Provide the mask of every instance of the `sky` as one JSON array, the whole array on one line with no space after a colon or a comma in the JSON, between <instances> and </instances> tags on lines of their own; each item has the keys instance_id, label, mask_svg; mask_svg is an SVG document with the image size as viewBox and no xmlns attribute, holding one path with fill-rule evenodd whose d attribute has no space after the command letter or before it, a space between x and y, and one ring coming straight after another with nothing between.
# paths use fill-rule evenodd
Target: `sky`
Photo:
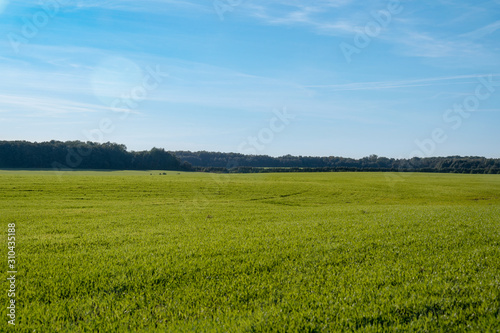
<instances>
[{"instance_id":1,"label":"sky","mask_svg":"<svg viewBox=\"0 0 500 333\"><path fill-rule=\"evenodd\" d=\"M235 152L248 154L362 157L373 154L396 158L462 155L500 158L500 0L481 1L417 0L411 1L299 0L76 0L18 1L0 0L0 140L62 141L73 140L124 143L129 150L145 150L154 147L176 150Z\"/></svg>"}]
</instances>

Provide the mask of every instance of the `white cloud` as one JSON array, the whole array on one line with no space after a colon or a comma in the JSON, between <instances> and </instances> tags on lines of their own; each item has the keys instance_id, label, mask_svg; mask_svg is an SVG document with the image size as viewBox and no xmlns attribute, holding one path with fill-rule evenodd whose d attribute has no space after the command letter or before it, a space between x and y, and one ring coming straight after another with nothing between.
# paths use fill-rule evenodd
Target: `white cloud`
<instances>
[{"instance_id":1,"label":"white cloud","mask_svg":"<svg viewBox=\"0 0 500 333\"><path fill-rule=\"evenodd\" d=\"M106 111L115 111L114 109L102 105L85 103L78 102L62 98L53 97L53 98L38 96L12 95L0 95L0 105L5 110L22 110L30 116L43 117L60 117L77 113L92 113Z\"/></svg>"},{"instance_id":2,"label":"white cloud","mask_svg":"<svg viewBox=\"0 0 500 333\"><path fill-rule=\"evenodd\" d=\"M500 29L500 21L497 21L492 23L475 30L465 34L462 34L461 37L466 38L478 39L492 34L498 30Z\"/></svg>"},{"instance_id":3,"label":"white cloud","mask_svg":"<svg viewBox=\"0 0 500 333\"><path fill-rule=\"evenodd\" d=\"M335 91L349 91L372 90L394 89L411 87L428 86L458 84L467 84L475 81L470 79L476 79L480 77L485 77L489 75L481 74L474 74L472 75L462 75L443 77L428 78L408 80L390 81L366 82L362 82L331 85L310 85L309 88L323 88ZM500 73L491 75L494 77L499 77Z\"/></svg>"},{"instance_id":4,"label":"white cloud","mask_svg":"<svg viewBox=\"0 0 500 333\"><path fill-rule=\"evenodd\" d=\"M297 26L302 26L311 29L317 33L338 36L361 31L360 24L354 21L351 16L347 17L338 13L339 8L346 6L352 2L349 0L343 1L314 1L305 3L297 1L273 1L262 4L251 2L243 4L241 12L246 15L257 19L265 24L272 25Z\"/></svg>"}]
</instances>

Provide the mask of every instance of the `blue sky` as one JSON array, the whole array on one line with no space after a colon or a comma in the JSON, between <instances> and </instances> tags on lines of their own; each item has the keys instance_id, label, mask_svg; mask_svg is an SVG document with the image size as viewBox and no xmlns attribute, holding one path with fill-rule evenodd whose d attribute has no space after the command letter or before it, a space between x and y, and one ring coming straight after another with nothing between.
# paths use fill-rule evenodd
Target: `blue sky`
<instances>
[{"instance_id":1,"label":"blue sky","mask_svg":"<svg viewBox=\"0 0 500 333\"><path fill-rule=\"evenodd\" d=\"M52 0L43 2L0 0L0 140L87 140L124 143L131 151L162 147L168 150L201 150L266 154L277 156L288 154L357 157L373 154L390 157L476 155L500 158L500 65L500 0L453 1L443 0L424 1L286 0L212 0L202 1L180 0L74 0Z\"/></svg>"}]
</instances>

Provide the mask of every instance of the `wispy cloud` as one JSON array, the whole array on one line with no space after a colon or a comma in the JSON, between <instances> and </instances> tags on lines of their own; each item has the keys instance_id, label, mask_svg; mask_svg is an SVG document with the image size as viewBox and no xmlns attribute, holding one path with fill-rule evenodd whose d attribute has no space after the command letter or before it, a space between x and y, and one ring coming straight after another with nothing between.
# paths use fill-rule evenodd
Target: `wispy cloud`
<instances>
[{"instance_id":1,"label":"wispy cloud","mask_svg":"<svg viewBox=\"0 0 500 333\"><path fill-rule=\"evenodd\" d=\"M477 29L468 33L462 34L461 37L463 38L467 38L478 39L492 34L498 30L500 29L500 21L497 21Z\"/></svg>"},{"instance_id":2,"label":"wispy cloud","mask_svg":"<svg viewBox=\"0 0 500 333\"><path fill-rule=\"evenodd\" d=\"M108 112L115 112L118 110L98 104L92 104L79 102L72 100L60 98L53 98L38 96L12 95L0 95L0 105L4 112L15 111L20 109L25 110L25 114L30 117L61 117L77 113L91 113L107 111ZM133 111L127 110L128 113Z\"/></svg>"},{"instance_id":3,"label":"wispy cloud","mask_svg":"<svg viewBox=\"0 0 500 333\"><path fill-rule=\"evenodd\" d=\"M399 33L381 37L390 45L394 53L406 57L426 58L433 60L444 60L439 64L446 66L452 63L462 67L472 67L477 68L478 64L485 65L493 63L497 57L496 52L492 49L472 38L432 34L427 32L409 29L401 29Z\"/></svg>"},{"instance_id":4,"label":"wispy cloud","mask_svg":"<svg viewBox=\"0 0 500 333\"><path fill-rule=\"evenodd\" d=\"M265 24L272 25L295 26L301 26L306 27L318 33L335 36L358 32L363 28L354 21L340 15L336 12L340 8L346 6L352 2L349 0L343 1L315 1L306 3L295 1L276 1L263 4L255 3L247 3L242 10L246 15L257 19Z\"/></svg>"},{"instance_id":5,"label":"wispy cloud","mask_svg":"<svg viewBox=\"0 0 500 333\"><path fill-rule=\"evenodd\" d=\"M190 10L205 11L210 7L194 1L182 0L143 0L139 2L134 0L106 0L102 1L98 0L79 0L75 1L62 1L62 10L77 10L97 8L102 9L123 11L144 12L163 12L173 8L178 8Z\"/></svg>"},{"instance_id":6,"label":"wispy cloud","mask_svg":"<svg viewBox=\"0 0 500 333\"><path fill-rule=\"evenodd\" d=\"M308 85L309 88L325 88L334 91L349 91L372 90L397 89L402 88L428 86L460 84L468 84L476 81L470 79L476 79L480 77L485 77L491 75L479 74L475 74L471 75L461 75L445 77L440 77L419 79L407 80L389 81L363 82L342 84L330 85ZM500 74L492 74L493 77L499 77Z\"/></svg>"},{"instance_id":7,"label":"wispy cloud","mask_svg":"<svg viewBox=\"0 0 500 333\"><path fill-rule=\"evenodd\" d=\"M392 46L390 50L404 56L439 59L444 58L490 59L494 56L492 50L483 46L477 39L490 36L500 29L500 21L491 22L482 27L468 33L456 35L456 29L464 23L459 20L446 25L452 25L450 33L445 30L435 33L436 21L431 19L422 19L419 13L419 19L412 18L419 10L410 4L404 4L404 13L393 18L395 24L387 28L388 33L384 33L372 38L382 39L386 44ZM258 20L263 24L289 26L304 27L317 34L338 37L354 36L359 33L363 34L367 23L374 20L371 15L375 11L386 9L387 3L377 1L369 4L361 10L354 11L350 1L314 1L306 3L272 1L267 3L253 2L246 4L243 13ZM478 15L485 15L487 12L486 8L480 9L476 6L469 5L457 6L467 13L473 11ZM466 18L470 19L469 13ZM447 2L446 6L452 4Z\"/></svg>"},{"instance_id":8,"label":"wispy cloud","mask_svg":"<svg viewBox=\"0 0 500 333\"><path fill-rule=\"evenodd\" d=\"M441 39L426 33L414 31L410 31L393 39L401 51L407 56L415 57L440 58L454 56L462 56L467 53L472 54L477 47L475 49L471 42L463 41L458 41L447 39Z\"/></svg>"}]
</instances>

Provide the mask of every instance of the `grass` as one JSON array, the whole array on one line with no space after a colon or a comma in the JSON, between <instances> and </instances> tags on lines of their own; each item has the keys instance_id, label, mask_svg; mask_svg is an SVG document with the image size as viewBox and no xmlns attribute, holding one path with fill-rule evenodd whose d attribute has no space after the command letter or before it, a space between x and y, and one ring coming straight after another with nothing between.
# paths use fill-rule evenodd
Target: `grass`
<instances>
[{"instance_id":1,"label":"grass","mask_svg":"<svg viewBox=\"0 0 500 333\"><path fill-rule=\"evenodd\" d=\"M6 234L8 223L16 223L18 260L16 330L45 332L60 331L83 332L91 331L268 332L394 331L445 332L463 331L496 332L500 331L500 175L346 173L219 175L163 172L70 172L59 175L50 172L2 171L0 175L1 219ZM6 306L2 306L0 329L7 326ZM2 304L8 304L7 293L2 293ZM4 259L7 255L7 242L4 236Z\"/></svg>"}]
</instances>

